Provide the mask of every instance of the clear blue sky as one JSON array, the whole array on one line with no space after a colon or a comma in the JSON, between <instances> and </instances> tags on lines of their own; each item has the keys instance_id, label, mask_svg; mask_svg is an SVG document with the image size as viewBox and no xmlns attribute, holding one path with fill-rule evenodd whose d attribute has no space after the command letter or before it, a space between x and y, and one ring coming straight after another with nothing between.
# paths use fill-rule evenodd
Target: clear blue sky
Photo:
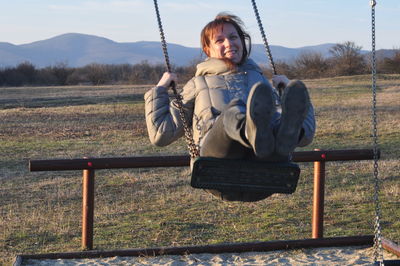
<instances>
[{"instance_id":1,"label":"clear blue sky","mask_svg":"<svg viewBox=\"0 0 400 266\"><path fill-rule=\"evenodd\" d=\"M0 0L0 42L9 42L15 44L22 44L53 37L60 34L74 32L102 36L118 42L151 41L159 41L159 37L152 0ZM273 45L280 45L288 47L298 47L328 43L337 43L347 41L353 41L367 50L371 48L370 39L371 16L369 0L258 0L257 3L269 43ZM253 43L262 43L250 0L158 0L165 30L167 41L191 47L199 47L199 33L202 27L220 11L227 11L235 14L242 18L253 38ZM377 0L376 13L377 48L400 48L400 0Z\"/></svg>"}]
</instances>

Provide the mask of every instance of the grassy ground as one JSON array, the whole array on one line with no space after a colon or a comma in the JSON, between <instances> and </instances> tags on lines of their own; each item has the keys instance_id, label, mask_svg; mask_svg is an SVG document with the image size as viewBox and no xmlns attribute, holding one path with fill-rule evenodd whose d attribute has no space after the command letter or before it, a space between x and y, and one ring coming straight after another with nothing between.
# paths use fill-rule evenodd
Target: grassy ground
<instances>
[{"instance_id":1,"label":"grassy ground","mask_svg":"<svg viewBox=\"0 0 400 266\"><path fill-rule=\"evenodd\" d=\"M80 251L81 217L81 173L77 171L53 172L28 172L28 159L42 159L125 156L186 153L185 144L181 141L164 148L154 147L149 143L143 117L143 93L148 88L137 86L106 86L92 87L0 88L0 264L9 265L16 254ZM103 170L96 172L96 182L94 244L96 249L107 249L204 244L231 242L276 240L309 238L311 233L312 181L313 170L311 163L302 163L302 175L296 192L292 195L275 195L266 200L254 203L221 202L205 192L191 189L188 184L190 172L186 168ZM318 129L314 143L302 150L367 148L371 148L370 76L356 76L314 80L306 80L316 111ZM372 234L374 217L372 162L329 162L326 167L325 236L340 236ZM400 75L385 75L378 78L379 91L378 95L379 143L383 154L380 162L382 221L383 235L395 241L400 242L400 185L399 181L400 135Z\"/></svg>"}]
</instances>

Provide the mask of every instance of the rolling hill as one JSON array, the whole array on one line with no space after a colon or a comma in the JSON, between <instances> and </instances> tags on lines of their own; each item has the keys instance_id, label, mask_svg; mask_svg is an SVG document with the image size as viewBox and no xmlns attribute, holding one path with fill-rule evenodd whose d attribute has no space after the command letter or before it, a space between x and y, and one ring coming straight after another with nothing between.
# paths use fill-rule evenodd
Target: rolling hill
<instances>
[{"instance_id":1,"label":"rolling hill","mask_svg":"<svg viewBox=\"0 0 400 266\"><path fill-rule=\"evenodd\" d=\"M0 42L0 67L11 67L23 62L29 62L39 68L64 63L71 67L80 67L91 63L110 64L135 64L144 61L155 64L164 62L161 46L159 42L154 42L144 41L120 43L106 38L90 35L75 33L66 33L49 39L33 42L28 44L16 45L5 42ZM329 43L319 45L296 48L290 48L272 45L270 47L275 61L282 61L289 62L302 53L311 51L320 53L325 56L329 56L329 49L336 44ZM202 54L199 48L186 47L178 44L168 43L169 56L172 64L182 66L190 64L194 60L201 58ZM254 44L252 48L252 57L257 63L264 64L269 64L265 51L264 45L260 44ZM368 53L366 50L361 52Z\"/></svg>"}]
</instances>

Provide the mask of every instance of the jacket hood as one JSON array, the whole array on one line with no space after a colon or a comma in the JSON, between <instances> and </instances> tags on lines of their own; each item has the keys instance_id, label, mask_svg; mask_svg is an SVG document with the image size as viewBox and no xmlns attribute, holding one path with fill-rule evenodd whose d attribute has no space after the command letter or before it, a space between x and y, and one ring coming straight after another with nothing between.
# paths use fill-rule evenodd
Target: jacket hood
<instances>
[{"instance_id":1,"label":"jacket hood","mask_svg":"<svg viewBox=\"0 0 400 266\"><path fill-rule=\"evenodd\" d=\"M224 61L216 58L207 58L205 61L197 65L197 70L195 76L214 75L226 74L232 72L228 67ZM249 57L243 64L239 65L238 69L239 73L240 71L244 71L253 70L262 73L262 71L258 65L251 59Z\"/></svg>"}]
</instances>

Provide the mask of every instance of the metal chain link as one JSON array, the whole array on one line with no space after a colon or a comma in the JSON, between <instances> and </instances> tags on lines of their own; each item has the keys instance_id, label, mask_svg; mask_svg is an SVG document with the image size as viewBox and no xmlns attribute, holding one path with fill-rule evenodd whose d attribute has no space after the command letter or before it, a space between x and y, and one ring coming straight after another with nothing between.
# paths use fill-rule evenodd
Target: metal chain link
<instances>
[{"instance_id":1,"label":"metal chain link","mask_svg":"<svg viewBox=\"0 0 400 266\"><path fill-rule=\"evenodd\" d=\"M171 67L168 53L166 41L161 20L161 18L158 6L157 0L154 0L154 3L156 14L159 30L161 41L162 48L164 57L165 59L166 67L168 72L171 72Z\"/></svg>"},{"instance_id":2,"label":"metal chain link","mask_svg":"<svg viewBox=\"0 0 400 266\"><path fill-rule=\"evenodd\" d=\"M267 55L269 59L272 70L274 75L278 74L277 73L275 66L270 48L267 40L263 26L259 15L258 8L257 8L255 0L251 0L253 8L257 21L261 35L263 40Z\"/></svg>"},{"instance_id":3,"label":"metal chain link","mask_svg":"<svg viewBox=\"0 0 400 266\"><path fill-rule=\"evenodd\" d=\"M200 156L199 146L195 144L191 129L190 130L189 124L186 118L183 107L182 96L178 94L175 82L172 82L170 86L173 92L176 99L176 105L179 111L180 116L183 126L185 137L186 142L188 147L191 158L195 158ZM166 41L164 32L159 11L157 0L154 0L154 5L156 13L158 24L161 39L161 43L164 57L166 66L168 72L171 72L171 67L169 59Z\"/></svg>"},{"instance_id":4,"label":"metal chain link","mask_svg":"<svg viewBox=\"0 0 400 266\"><path fill-rule=\"evenodd\" d=\"M274 61L272 55L265 33L258 10L255 0L251 0L253 8L255 15L263 41L267 56L269 60L273 75L277 75L277 73ZM279 96L282 96L283 94L284 89L285 85L283 83L279 83L276 88L278 90Z\"/></svg>"},{"instance_id":5,"label":"metal chain link","mask_svg":"<svg viewBox=\"0 0 400 266\"><path fill-rule=\"evenodd\" d=\"M376 52L375 45L376 41L375 28L375 11L376 1L372 0L370 2L371 7L371 11L372 49L371 58L372 64L372 117L373 127L372 131L373 135L373 155L374 159L373 168L374 184L375 182L374 191L375 215L374 234L375 234L374 241L374 262L383 265L383 253L381 231L380 219L381 215L381 210L379 198L380 182L379 178L378 153L378 141L377 118L377 108L376 75Z\"/></svg>"}]
</instances>

